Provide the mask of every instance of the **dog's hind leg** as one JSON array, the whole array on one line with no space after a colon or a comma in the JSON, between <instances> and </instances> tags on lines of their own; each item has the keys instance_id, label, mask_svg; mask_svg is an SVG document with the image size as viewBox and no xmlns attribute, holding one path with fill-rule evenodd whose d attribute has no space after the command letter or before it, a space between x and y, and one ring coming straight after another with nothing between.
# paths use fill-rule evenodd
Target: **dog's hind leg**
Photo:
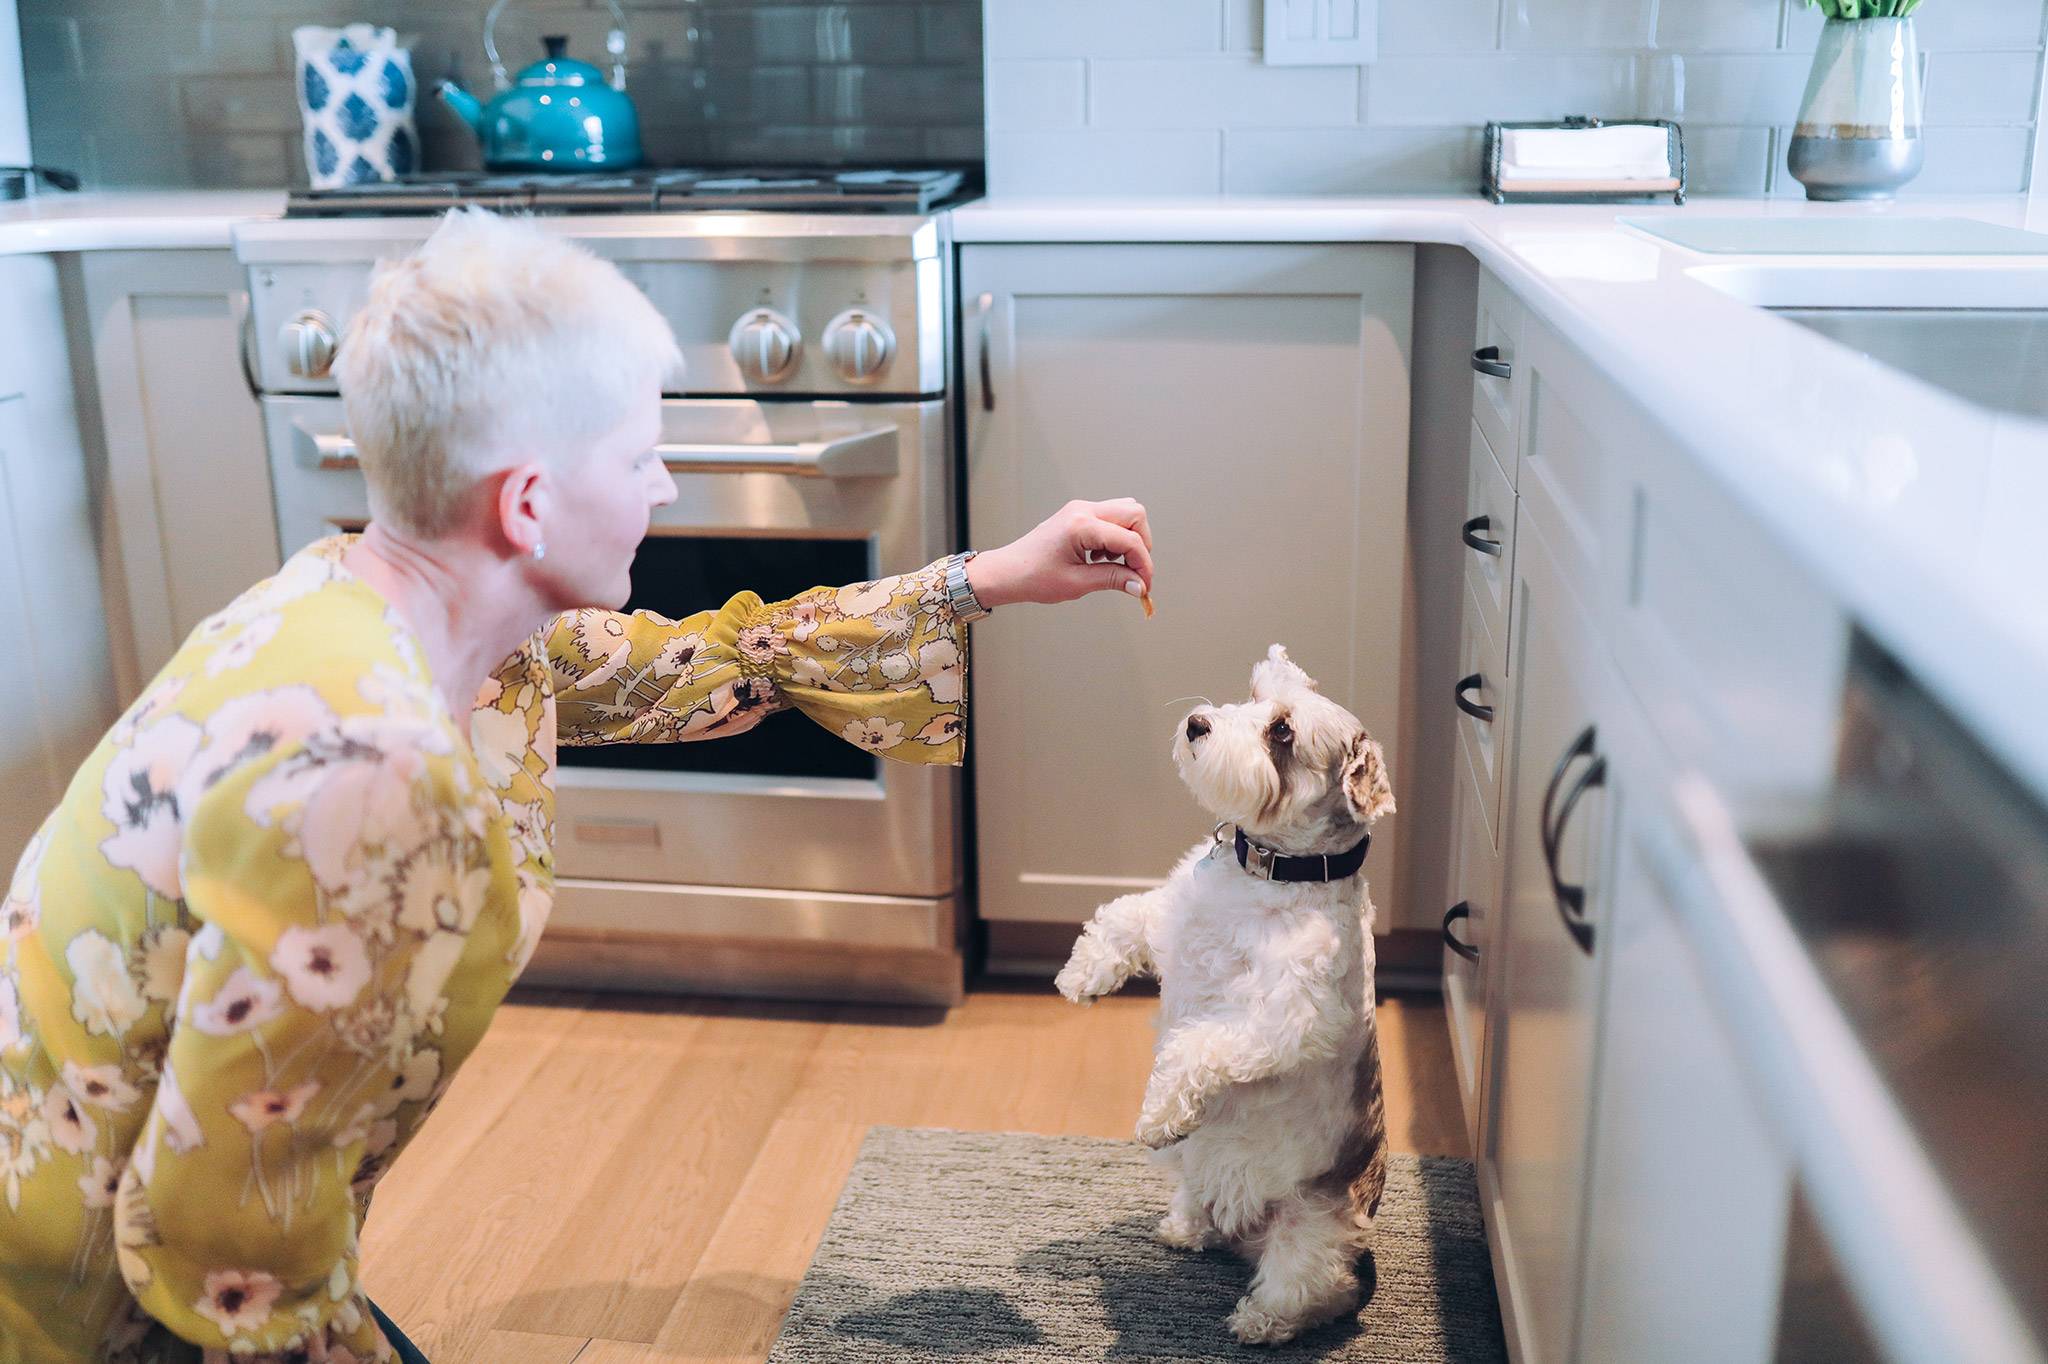
<instances>
[{"instance_id":1,"label":"dog's hind leg","mask_svg":"<svg viewBox=\"0 0 2048 1364\"><path fill-rule=\"evenodd\" d=\"M1376 1011L1368 1009L1365 1016L1366 1026L1365 1043L1355 1071L1354 1102L1358 1116L1363 1160L1348 1186L1349 1215L1354 1226L1353 1243L1361 1251L1373 1245L1374 1223L1386 1187L1388 1148Z\"/></svg>"},{"instance_id":2,"label":"dog's hind leg","mask_svg":"<svg viewBox=\"0 0 2048 1364\"><path fill-rule=\"evenodd\" d=\"M1336 1318L1356 1305L1360 1285L1354 1268L1357 1254L1349 1206L1327 1197L1295 1195L1279 1203L1259 1239L1257 1268L1247 1294L1239 1302L1227 1322L1233 1335L1244 1344L1277 1344L1293 1339L1298 1333Z\"/></svg>"}]
</instances>

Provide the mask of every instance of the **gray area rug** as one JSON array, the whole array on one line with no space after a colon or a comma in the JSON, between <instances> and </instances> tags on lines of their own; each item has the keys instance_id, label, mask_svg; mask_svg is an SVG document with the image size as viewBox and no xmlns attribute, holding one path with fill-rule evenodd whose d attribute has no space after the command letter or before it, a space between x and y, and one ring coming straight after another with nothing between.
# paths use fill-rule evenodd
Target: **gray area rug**
<instances>
[{"instance_id":1,"label":"gray area rug","mask_svg":"<svg viewBox=\"0 0 2048 1364\"><path fill-rule=\"evenodd\" d=\"M1460 1159L1394 1154L1379 1218L1376 1251L1359 1266L1369 1296L1359 1313L1278 1348L1238 1346L1224 1321L1249 1282L1250 1268L1227 1251L1191 1255L1155 1244L1151 1234L1169 1199L1169 1181L1134 1144L1102 1140L877 1127L864 1144L769 1360L771 1364L865 1361L1081 1362L1242 1360L1488 1364L1506 1359L1471 1164Z\"/></svg>"}]
</instances>

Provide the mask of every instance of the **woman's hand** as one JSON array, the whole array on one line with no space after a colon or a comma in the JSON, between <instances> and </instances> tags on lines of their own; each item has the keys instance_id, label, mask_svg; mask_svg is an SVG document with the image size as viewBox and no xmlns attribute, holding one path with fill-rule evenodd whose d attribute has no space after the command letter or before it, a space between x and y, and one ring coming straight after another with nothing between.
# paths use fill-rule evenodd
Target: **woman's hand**
<instances>
[{"instance_id":1,"label":"woman's hand","mask_svg":"<svg viewBox=\"0 0 2048 1364\"><path fill-rule=\"evenodd\" d=\"M1008 545L979 553L967 564L967 577L977 599L988 609L1019 602L1050 604L1074 600L1097 591L1124 591L1135 597L1149 597L1153 580L1150 532L1145 508L1133 499L1118 499L1106 502L1071 501L1029 533ZM1113 556L1126 562L1100 562Z\"/></svg>"}]
</instances>

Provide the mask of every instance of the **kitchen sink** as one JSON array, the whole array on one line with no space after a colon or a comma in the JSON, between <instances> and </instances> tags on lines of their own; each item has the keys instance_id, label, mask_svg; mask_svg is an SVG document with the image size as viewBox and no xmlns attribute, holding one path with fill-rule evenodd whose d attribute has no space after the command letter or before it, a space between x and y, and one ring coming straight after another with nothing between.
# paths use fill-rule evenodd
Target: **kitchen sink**
<instances>
[{"instance_id":1,"label":"kitchen sink","mask_svg":"<svg viewBox=\"0 0 2048 1364\"><path fill-rule=\"evenodd\" d=\"M2048 262L2007 257L1946 258L1937 263L1872 262L1845 258L1785 262L1708 264L1687 270L1690 276L1745 303L1771 312L1888 367L1910 374L1977 406L2035 419L2048 419Z\"/></svg>"}]
</instances>

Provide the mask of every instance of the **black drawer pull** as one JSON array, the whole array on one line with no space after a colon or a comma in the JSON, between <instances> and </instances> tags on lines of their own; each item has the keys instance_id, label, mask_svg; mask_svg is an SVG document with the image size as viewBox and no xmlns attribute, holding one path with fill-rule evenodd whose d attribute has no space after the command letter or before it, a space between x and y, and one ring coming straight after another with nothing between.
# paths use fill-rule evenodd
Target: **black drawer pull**
<instances>
[{"instance_id":1,"label":"black drawer pull","mask_svg":"<svg viewBox=\"0 0 2048 1364\"><path fill-rule=\"evenodd\" d=\"M1447 947L1461 957L1470 961L1477 961L1480 956L1480 949L1459 940L1452 932L1452 925L1459 920L1470 918L1470 905L1468 901L1460 901L1447 912L1442 921L1442 936Z\"/></svg>"},{"instance_id":2,"label":"black drawer pull","mask_svg":"<svg viewBox=\"0 0 2048 1364\"><path fill-rule=\"evenodd\" d=\"M1494 707L1471 701L1467 695L1468 691L1483 685L1483 675L1473 674L1462 679L1457 683L1454 695L1457 706L1464 713L1484 723L1492 723L1494 716Z\"/></svg>"},{"instance_id":3,"label":"black drawer pull","mask_svg":"<svg viewBox=\"0 0 2048 1364\"><path fill-rule=\"evenodd\" d=\"M1502 542L1480 536L1478 532L1490 529L1490 516L1480 515L1464 523L1461 529L1463 542L1473 550L1492 557L1499 557L1503 551Z\"/></svg>"},{"instance_id":4,"label":"black drawer pull","mask_svg":"<svg viewBox=\"0 0 2048 1364\"><path fill-rule=\"evenodd\" d=\"M1576 944L1588 955L1593 953L1594 926L1584 921L1585 886L1564 882L1557 866L1565 828L1584 792L1605 785L1607 761L1603 755L1594 758L1558 804L1554 823L1551 810L1559 786L1573 762L1594 752L1596 729L1589 725L1562 756L1546 789L1539 820L1542 849L1560 918Z\"/></svg>"},{"instance_id":5,"label":"black drawer pull","mask_svg":"<svg viewBox=\"0 0 2048 1364\"><path fill-rule=\"evenodd\" d=\"M1510 379L1512 371L1511 363L1502 360L1500 349L1496 344L1474 350L1471 359L1471 363L1474 370L1482 374L1501 379Z\"/></svg>"}]
</instances>

